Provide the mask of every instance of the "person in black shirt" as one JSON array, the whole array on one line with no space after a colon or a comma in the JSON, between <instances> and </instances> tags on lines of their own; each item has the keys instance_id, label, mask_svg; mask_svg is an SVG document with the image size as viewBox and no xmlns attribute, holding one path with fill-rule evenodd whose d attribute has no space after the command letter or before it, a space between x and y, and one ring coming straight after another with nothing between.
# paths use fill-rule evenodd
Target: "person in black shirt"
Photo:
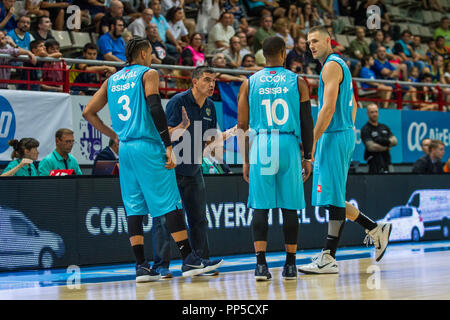
<instances>
[{"instance_id":1,"label":"person in black shirt","mask_svg":"<svg viewBox=\"0 0 450 320\"><path fill-rule=\"evenodd\" d=\"M367 112L369 119L368 123L361 129L361 139L366 147L364 155L364 159L369 163L369 173L387 173L390 171L391 157L389 152L392 147L397 145L397 140L389 128L385 125L378 122L378 106L375 104L370 104L367 108Z\"/></svg>"},{"instance_id":2,"label":"person in black shirt","mask_svg":"<svg viewBox=\"0 0 450 320\"><path fill-rule=\"evenodd\" d=\"M445 151L445 146L443 142L439 140L431 140L428 149L429 153L423 156L417 160L413 167L412 172L420 174L427 174L444 173L444 163L441 161L444 155Z\"/></svg>"}]
</instances>

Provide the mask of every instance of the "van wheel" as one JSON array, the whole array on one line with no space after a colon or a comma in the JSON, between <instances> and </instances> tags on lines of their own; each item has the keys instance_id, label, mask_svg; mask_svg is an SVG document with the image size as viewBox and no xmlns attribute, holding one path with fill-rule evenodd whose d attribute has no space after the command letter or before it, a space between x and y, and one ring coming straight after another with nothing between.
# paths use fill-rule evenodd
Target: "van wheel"
<instances>
[{"instance_id":1,"label":"van wheel","mask_svg":"<svg viewBox=\"0 0 450 320\"><path fill-rule=\"evenodd\" d=\"M42 250L39 256L39 267L44 269L48 269L53 267L55 263L56 257L55 253L50 249L48 248L46 248Z\"/></svg>"},{"instance_id":2,"label":"van wheel","mask_svg":"<svg viewBox=\"0 0 450 320\"><path fill-rule=\"evenodd\" d=\"M417 227L414 227L411 233L411 241L416 242L420 241L420 233Z\"/></svg>"},{"instance_id":3,"label":"van wheel","mask_svg":"<svg viewBox=\"0 0 450 320\"><path fill-rule=\"evenodd\" d=\"M450 238L449 237L449 224L447 220L444 220L442 223L441 228L441 232L444 239Z\"/></svg>"}]
</instances>

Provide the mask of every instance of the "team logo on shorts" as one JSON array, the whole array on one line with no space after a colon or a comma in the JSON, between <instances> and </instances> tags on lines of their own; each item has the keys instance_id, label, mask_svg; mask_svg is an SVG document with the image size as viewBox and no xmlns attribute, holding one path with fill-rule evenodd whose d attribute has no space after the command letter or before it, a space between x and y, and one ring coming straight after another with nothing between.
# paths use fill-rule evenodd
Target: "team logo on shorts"
<instances>
[{"instance_id":1,"label":"team logo on shorts","mask_svg":"<svg viewBox=\"0 0 450 320\"><path fill-rule=\"evenodd\" d=\"M322 192L322 187L323 186L319 185L317 187L317 192L320 193Z\"/></svg>"}]
</instances>

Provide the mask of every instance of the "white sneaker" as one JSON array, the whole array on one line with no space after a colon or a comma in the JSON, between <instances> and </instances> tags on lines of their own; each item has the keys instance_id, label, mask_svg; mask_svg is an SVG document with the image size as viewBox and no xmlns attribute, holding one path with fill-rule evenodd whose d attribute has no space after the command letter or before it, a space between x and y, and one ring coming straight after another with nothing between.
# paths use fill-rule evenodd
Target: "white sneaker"
<instances>
[{"instance_id":1,"label":"white sneaker","mask_svg":"<svg viewBox=\"0 0 450 320\"><path fill-rule=\"evenodd\" d=\"M324 250L312 257L312 263L306 265L302 265L298 267L298 271L307 274L335 274L339 272L339 268L337 264L335 259L330 254L330 250Z\"/></svg>"},{"instance_id":2,"label":"white sneaker","mask_svg":"<svg viewBox=\"0 0 450 320\"><path fill-rule=\"evenodd\" d=\"M376 249L375 257L377 262L381 260L386 250L389 241L389 237L392 230L392 223L378 223L377 227L370 231L366 229L367 236L364 240L364 244L369 245L367 244L373 243Z\"/></svg>"}]
</instances>

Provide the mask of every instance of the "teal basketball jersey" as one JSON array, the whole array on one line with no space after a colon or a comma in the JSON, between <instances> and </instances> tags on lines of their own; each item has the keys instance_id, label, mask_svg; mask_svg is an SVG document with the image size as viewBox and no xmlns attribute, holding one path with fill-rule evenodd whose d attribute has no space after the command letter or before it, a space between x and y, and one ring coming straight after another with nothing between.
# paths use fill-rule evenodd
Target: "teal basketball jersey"
<instances>
[{"instance_id":1,"label":"teal basketball jersey","mask_svg":"<svg viewBox=\"0 0 450 320\"><path fill-rule=\"evenodd\" d=\"M318 93L319 99L319 113L323 105L323 100L324 84L322 80L322 72L326 64L331 61L335 61L341 66L343 73L343 79L339 87L339 91L336 103L334 114L330 123L325 132L343 131L353 127L352 115L353 107L353 90L351 73L345 61L336 54L330 54L324 64L320 76L319 89Z\"/></svg>"},{"instance_id":2,"label":"teal basketball jersey","mask_svg":"<svg viewBox=\"0 0 450 320\"><path fill-rule=\"evenodd\" d=\"M146 100L142 77L150 68L140 65L131 65L125 67L113 75L108 80L107 90L108 102L113 129L117 134L121 142L138 139L148 139L157 142L162 143L161 139L146 104Z\"/></svg>"},{"instance_id":3,"label":"teal basketball jersey","mask_svg":"<svg viewBox=\"0 0 450 320\"><path fill-rule=\"evenodd\" d=\"M266 130L269 131L276 129L281 133L290 133L300 139L301 135L300 126L300 96L298 88L298 76L294 73L282 67L267 67L249 77L249 125L251 129L257 132Z\"/></svg>"}]
</instances>

